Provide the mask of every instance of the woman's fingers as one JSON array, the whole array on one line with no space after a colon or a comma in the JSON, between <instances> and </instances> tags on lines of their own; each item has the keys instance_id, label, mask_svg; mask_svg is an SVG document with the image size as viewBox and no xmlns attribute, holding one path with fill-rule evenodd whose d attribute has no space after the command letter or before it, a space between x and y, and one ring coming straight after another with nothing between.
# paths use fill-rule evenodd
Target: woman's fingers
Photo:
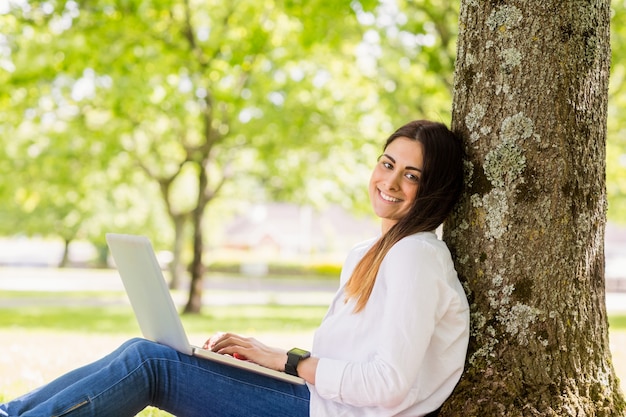
<instances>
[{"instance_id":1,"label":"woman's fingers","mask_svg":"<svg viewBox=\"0 0 626 417\"><path fill-rule=\"evenodd\" d=\"M212 350L212 349L215 344L225 333L221 332L218 332L210 337L203 345L203 349Z\"/></svg>"},{"instance_id":2,"label":"woman's fingers","mask_svg":"<svg viewBox=\"0 0 626 417\"><path fill-rule=\"evenodd\" d=\"M216 352L225 353L233 353L231 352L221 352L225 350L225 349L237 347L242 348L249 348L253 347L253 339L230 333L222 333L216 335L210 339L204 344L208 348Z\"/></svg>"},{"instance_id":3,"label":"woman's fingers","mask_svg":"<svg viewBox=\"0 0 626 417\"><path fill-rule=\"evenodd\" d=\"M284 364L286 360L286 351L282 349L272 348L264 344L253 338L231 333L218 333L205 342L204 348L222 354L228 354L238 359L251 361L269 368L280 370L284 369Z\"/></svg>"},{"instance_id":4,"label":"woman's fingers","mask_svg":"<svg viewBox=\"0 0 626 417\"><path fill-rule=\"evenodd\" d=\"M231 333L217 333L207 340L204 345L204 349L209 349L217 353L230 355L238 359L251 361L273 369L282 370L285 360L285 351L281 349L271 348L253 338Z\"/></svg>"}]
</instances>

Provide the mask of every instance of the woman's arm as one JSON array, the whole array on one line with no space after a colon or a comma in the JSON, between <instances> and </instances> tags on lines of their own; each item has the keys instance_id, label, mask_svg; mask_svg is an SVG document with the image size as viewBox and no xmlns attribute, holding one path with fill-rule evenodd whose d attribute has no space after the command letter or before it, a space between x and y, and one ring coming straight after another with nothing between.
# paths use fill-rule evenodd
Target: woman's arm
<instances>
[{"instance_id":1,"label":"woman's arm","mask_svg":"<svg viewBox=\"0 0 626 417\"><path fill-rule=\"evenodd\" d=\"M311 384L315 386L315 378L317 367L319 360L319 358L312 356L302 361L298 364L297 371L299 376L304 379Z\"/></svg>"},{"instance_id":2,"label":"woman's arm","mask_svg":"<svg viewBox=\"0 0 626 417\"><path fill-rule=\"evenodd\" d=\"M270 347L253 338L244 337L236 334L228 333L220 333L207 340L203 347L221 354L228 354L243 360L248 360L271 369L283 372L287 361L287 351L283 349ZM311 384L315 384L315 375L319 359L314 357L310 357L299 362L297 369L298 375Z\"/></svg>"}]
</instances>

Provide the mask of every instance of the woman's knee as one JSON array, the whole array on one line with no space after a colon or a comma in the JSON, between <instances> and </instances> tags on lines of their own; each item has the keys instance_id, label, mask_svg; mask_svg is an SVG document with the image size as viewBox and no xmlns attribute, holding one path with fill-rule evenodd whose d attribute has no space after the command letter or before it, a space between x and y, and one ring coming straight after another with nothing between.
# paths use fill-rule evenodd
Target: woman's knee
<instances>
[{"instance_id":1,"label":"woman's knee","mask_svg":"<svg viewBox=\"0 0 626 417\"><path fill-rule=\"evenodd\" d=\"M151 359L157 359L168 358L176 356L176 351L164 345L142 338L134 338L126 342L124 346L123 354L127 356L132 356L143 361Z\"/></svg>"}]
</instances>

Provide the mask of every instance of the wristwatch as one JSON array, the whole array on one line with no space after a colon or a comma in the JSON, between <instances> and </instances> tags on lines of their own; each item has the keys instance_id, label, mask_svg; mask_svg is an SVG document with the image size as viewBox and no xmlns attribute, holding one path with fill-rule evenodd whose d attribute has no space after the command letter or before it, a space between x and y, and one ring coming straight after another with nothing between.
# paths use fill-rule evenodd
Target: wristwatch
<instances>
[{"instance_id":1,"label":"wristwatch","mask_svg":"<svg viewBox=\"0 0 626 417\"><path fill-rule=\"evenodd\" d=\"M285 373L296 376L298 376L297 367L300 361L307 358L311 356L310 352L302 349L296 348L292 348L294 349L289 350L287 354L288 358L285 367Z\"/></svg>"}]
</instances>

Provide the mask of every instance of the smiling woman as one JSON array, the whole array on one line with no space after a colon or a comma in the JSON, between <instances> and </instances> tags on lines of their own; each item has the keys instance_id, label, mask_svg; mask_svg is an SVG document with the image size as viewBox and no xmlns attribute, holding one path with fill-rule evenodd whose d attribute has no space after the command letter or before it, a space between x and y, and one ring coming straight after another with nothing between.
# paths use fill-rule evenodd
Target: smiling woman
<instances>
[{"instance_id":1,"label":"smiling woman","mask_svg":"<svg viewBox=\"0 0 626 417\"><path fill-rule=\"evenodd\" d=\"M217 353L247 360L272 369L301 377L302 386L177 352L171 348L141 339L131 339L103 358L64 375L40 389L0 406L0 415L36 416L70 412L72 416L131 416L148 406L155 406L176 415L197 416L329 416L389 417L399 415L425 416L436 410L451 393L462 373L469 336L469 306L445 243L438 239L434 231L445 219L460 195L463 177L461 140L442 124L419 120L403 125L387 139L382 156L373 170L369 189L373 210L382 220L382 235L356 245L348 254L340 276L339 287L321 323L315 332L311 352L296 348L289 350L267 346L255 339L232 333L221 333L207 340L204 347Z\"/></svg>"},{"instance_id":2,"label":"smiling woman","mask_svg":"<svg viewBox=\"0 0 626 417\"><path fill-rule=\"evenodd\" d=\"M391 247L404 238L413 234L433 230L442 223L458 199L463 187L463 151L460 139L443 124L423 120L411 121L397 130L386 141L383 154L380 158L372 174L369 186L369 195L374 212L381 218L383 236L369 250L356 267L346 287L346 296L358 299L356 311L360 311L365 305L373 288L380 265Z\"/></svg>"}]
</instances>

